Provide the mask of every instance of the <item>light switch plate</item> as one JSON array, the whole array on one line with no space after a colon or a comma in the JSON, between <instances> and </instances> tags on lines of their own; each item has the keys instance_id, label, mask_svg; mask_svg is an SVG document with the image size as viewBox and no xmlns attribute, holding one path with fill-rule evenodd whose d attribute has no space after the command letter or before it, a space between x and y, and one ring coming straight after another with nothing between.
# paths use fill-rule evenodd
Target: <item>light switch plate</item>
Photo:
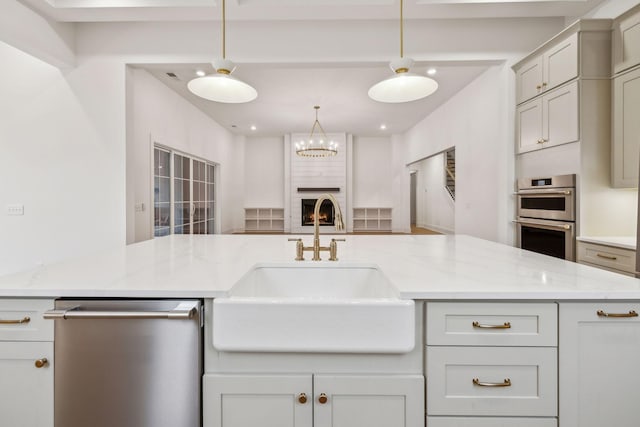
<instances>
[{"instance_id":1,"label":"light switch plate","mask_svg":"<svg viewBox=\"0 0 640 427\"><path fill-rule=\"evenodd\" d=\"M19 216L24 215L24 205L20 204L9 204L11 205L7 205L7 215L14 216Z\"/></svg>"}]
</instances>

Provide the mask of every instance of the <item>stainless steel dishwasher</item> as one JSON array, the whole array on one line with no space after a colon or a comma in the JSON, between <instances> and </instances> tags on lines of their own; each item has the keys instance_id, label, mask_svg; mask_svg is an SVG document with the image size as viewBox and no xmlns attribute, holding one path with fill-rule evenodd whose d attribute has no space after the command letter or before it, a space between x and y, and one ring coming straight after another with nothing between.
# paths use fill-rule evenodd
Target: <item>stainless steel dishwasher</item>
<instances>
[{"instance_id":1,"label":"stainless steel dishwasher","mask_svg":"<svg viewBox=\"0 0 640 427\"><path fill-rule=\"evenodd\" d=\"M55 332L54 351L55 427L199 427L201 423L202 333L200 300L57 300L54 309L45 313L45 319L55 319Z\"/></svg>"}]
</instances>

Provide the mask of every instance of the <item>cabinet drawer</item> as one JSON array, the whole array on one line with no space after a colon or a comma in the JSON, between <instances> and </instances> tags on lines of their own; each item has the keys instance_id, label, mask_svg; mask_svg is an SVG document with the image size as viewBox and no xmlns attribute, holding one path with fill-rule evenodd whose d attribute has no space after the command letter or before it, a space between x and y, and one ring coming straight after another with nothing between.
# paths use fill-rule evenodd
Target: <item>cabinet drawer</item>
<instances>
[{"instance_id":1,"label":"cabinet drawer","mask_svg":"<svg viewBox=\"0 0 640 427\"><path fill-rule=\"evenodd\" d=\"M427 417L427 426L430 427L557 427L558 423L556 418L532 418L496 417L484 417L480 418L470 417Z\"/></svg>"},{"instance_id":2,"label":"cabinet drawer","mask_svg":"<svg viewBox=\"0 0 640 427\"><path fill-rule=\"evenodd\" d=\"M427 426L432 427L558 427L558 420L555 418L520 418L506 417L494 418L484 417L480 418L468 417L427 417Z\"/></svg>"},{"instance_id":3,"label":"cabinet drawer","mask_svg":"<svg viewBox=\"0 0 640 427\"><path fill-rule=\"evenodd\" d=\"M427 345L514 346L557 346L557 305L553 303L431 303L427 303L426 338Z\"/></svg>"},{"instance_id":4,"label":"cabinet drawer","mask_svg":"<svg viewBox=\"0 0 640 427\"><path fill-rule=\"evenodd\" d=\"M557 416L557 352L555 348L463 347L427 347L426 361L427 383L427 413L431 415L495 416Z\"/></svg>"},{"instance_id":5,"label":"cabinet drawer","mask_svg":"<svg viewBox=\"0 0 640 427\"><path fill-rule=\"evenodd\" d=\"M54 308L54 300L22 299L0 299L0 341L53 341L54 333L54 322L42 319L44 311Z\"/></svg>"},{"instance_id":6,"label":"cabinet drawer","mask_svg":"<svg viewBox=\"0 0 640 427\"><path fill-rule=\"evenodd\" d=\"M583 262L612 269L631 273L635 273L635 251L631 250L583 242L578 242L578 262Z\"/></svg>"}]
</instances>

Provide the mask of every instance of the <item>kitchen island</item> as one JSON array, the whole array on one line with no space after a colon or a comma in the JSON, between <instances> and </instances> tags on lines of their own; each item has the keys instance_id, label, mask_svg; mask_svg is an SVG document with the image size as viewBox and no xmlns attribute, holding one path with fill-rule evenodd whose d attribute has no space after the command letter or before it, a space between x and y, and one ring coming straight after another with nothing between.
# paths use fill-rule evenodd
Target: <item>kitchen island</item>
<instances>
[{"instance_id":1,"label":"kitchen island","mask_svg":"<svg viewBox=\"0 0 640 427\"><path fill-rule=\"evenodd\" d=\"M388 236L348 235L345 242L339 242L337 263L372 263L378 266L405 299L430 300L466 299L511 300L547 299L558 300L640 299L640 280L613 274L593 268L496 243L463 235L394 235ZM120 297L159 298L174 297L214 298L223 296L254 265L260 263L295 263L316 264L308 254L305 261L295 261L295 243L280 235L237 235L185 236L171 235L16 274L0 277L0 297ZM309 243L311 236L299 236ZM329 240L331 236L323 235L321 241ZM324 259L320 264L335 264Z\"/></svg>"},{"instance_id":2,"label":"kitchen island","mask_svg":"<svg viewBox=\"0 0 640 427\"><path fill-rule=\"evenodd\" d=\"M30 391L0 411L1 417L19 416L21 407L33 407L33 390L39 391L35 401L40 403L39 417L25 426L52 427L53 399L53 321L42 321L41 311L51 308L55 298L191 298L204 300L203 426L208 427L242 427L246 425L324 427L343 425L442 427L524 426L529 427L587 427L605 425L634 426L639 416L634 392L640 369L635 359L640 350L640 280L492 242L461 235L422 236L406 235L379 236L349 235L339 244L338 261L295 261L295 244L282 235L220 235L212 236L168 236L0 278L0 315L25 306L33 310L13 317L34 319L31 323L0 327L0 369L12 375L0 387L0 394L11 390L6 384L30 382ZM413 347L398 352L316 351L228 351L215 347L214 300L229 298L231 289L257 266L343 268L374 265L397 290L398 298L415 302ZM33 375L33 359L41 365L34 370L49 376L46 380ZM17 348L24 352L24 364L14 363ZM307 325L308 319L290 319ZM333 236L322 235L323 243ZM311 236L300 236L307 243Z\"/></svg>"}]
</instances>

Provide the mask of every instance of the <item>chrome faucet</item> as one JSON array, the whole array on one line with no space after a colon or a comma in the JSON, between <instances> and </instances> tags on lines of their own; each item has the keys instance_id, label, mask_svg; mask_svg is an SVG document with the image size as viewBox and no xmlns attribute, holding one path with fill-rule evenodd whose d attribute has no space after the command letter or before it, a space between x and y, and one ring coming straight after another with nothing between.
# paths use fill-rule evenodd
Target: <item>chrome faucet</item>
<instances>
[{"instance_id":1,"label":"chrome faucet","mask_svg":"<svg viewBox=\"0 0 640 427\"><path fill-rule=\"evenodd\" d=\"M323 201L330 200L334 207L335 211L334 222L336 231L340 231L344 229L344 224L342 219L342 215L340 207L337 201L333 195L326 193L319 196L314 207L314 235L313 246L305 247L301 238L288 239L291 241L296 241L296 260L300 261L304 260L303 255L304 251L313 251L313 256L312 260L317 261L321 261L320 254L321 251L329 251L330 254L329 261L337 261L337 241L345 241L345 239L338 239L332 238L329 247L323 247L320 245L319 228L319 220L320 208Z\"/></svg>"}]
</instances>

